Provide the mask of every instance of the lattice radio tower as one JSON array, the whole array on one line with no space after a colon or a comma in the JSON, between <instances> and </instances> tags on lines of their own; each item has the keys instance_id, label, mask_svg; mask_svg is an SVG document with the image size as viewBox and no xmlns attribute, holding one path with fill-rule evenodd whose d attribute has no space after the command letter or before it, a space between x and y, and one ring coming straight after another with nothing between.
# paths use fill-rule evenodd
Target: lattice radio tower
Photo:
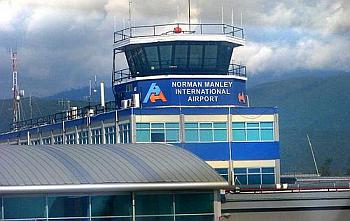
<instances>
[{"instance_id":1,"label":"lattice radio tower","mask_svg":"<svg viewBox=\"0 0 350 221\"><path fill-rule=\"evenodd\" d=\"M18 82L17 62L17 52L15 52L12 50L11 50L12 70L12 76L13 82L12 80L13 104L13 123L15 127L14 129L18 129L17 128L16 124L21 120L20 117L21 116L20 109L20 100L24 95L24 91L19 89Z\"/></svg>"}]
</instances>

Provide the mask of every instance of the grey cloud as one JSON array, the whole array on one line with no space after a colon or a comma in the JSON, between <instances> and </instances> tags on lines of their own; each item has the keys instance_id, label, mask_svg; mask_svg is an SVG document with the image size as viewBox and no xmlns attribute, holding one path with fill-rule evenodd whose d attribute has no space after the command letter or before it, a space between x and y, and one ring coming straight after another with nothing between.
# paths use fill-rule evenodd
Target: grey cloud
<instances>
[{"instance_id":1,"label":"grey cloud","mask_svg":"<svg viewBox=\"0 0 350 221\"><path fill-rule=\"evenodd\" d=\"M8 49L18 44L20 82L24 88L34 95L47 95L74 87L81 87L87 85L89 79L96 73L101 80L110 81L112 62L112 40L113 22L116 21L117 29L121 29L127 23L128 15L128 0L52 0L48 1L40 0L29 0L25 1L17 0L8 1L2 0L0 4L0 12L10 6L11 10L0 18L0 97L11 93L8 85L11 81ZM263 42L254 42L254 35L248 40L248 44L237 52L236 58L248 65L248 70L257 73L271 69L278 68L282 70L289 68L297 68L314 69L318 67L326 68L330 64L337 64L336 67L342 70L348 69L350 45L347 35L350 31L350 22L348 18L350 2L346 0L326 0L322 1L310 0L289 1L285 0L276 1L250 0L243 1L237 0L221 0L215 1L191 0L193 21L212 22L221 22L221 3L224 3L224 19L226 23L231 23L231 10L233 9L235 25L240 23L240 12L243 12L243 21L244 27L273 27L276 31L280 28L294 29L302 33L303 37L292 42L274 42L267 39ZM132 9L133 20L138 24L166 23L176 21L187 22L187 0L133 0ZM118 63L122 65L126 63L122 58ZM269 35L268 29L264 34Z\"/></svg>"}]
</instances>

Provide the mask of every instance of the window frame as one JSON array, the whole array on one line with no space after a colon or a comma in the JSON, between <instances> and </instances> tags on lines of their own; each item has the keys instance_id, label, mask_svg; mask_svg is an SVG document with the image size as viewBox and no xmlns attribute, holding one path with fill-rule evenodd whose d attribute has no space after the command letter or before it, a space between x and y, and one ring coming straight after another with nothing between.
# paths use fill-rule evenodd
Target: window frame
<instances>
[{"instance_id":1,"label":"window frame","mask_svg":"<svg viewBox=\"0 0 350 221\"><path fill-rule=\"evenodd\" d=\"M241 121L235 121L231 123L232 125L232 132L231 130L232 135L231 136L232 142L272 142L276 140L275 137L275 122L273 121L249 121L245 122ZM258 133L259 138L256 140L249 140L248 137L249 130L258 130L259 135ZM243 140L236 140L234 136L235 136L235 130L237 131L239 130L244 131L245 135L245 139ZM265 130L272 130L272 138L271 140L267 139L262 139L262 131ZM272 127L262 127L261 125L265 123L271 123L272 125ZM235 128L234 124L242 124L243 122L244 126L245 127L237 127ZM247 126L250 124L258 124L258 126L256 127L251 127Z\"/></svg>"},{"instance_id":2,"label":"window frame","mask_svg":"<svg viewBox=\"0 0 350 221\"><path fill-rule=\"evenodd\" d=\"M269 184L263 183L263 179L264 175L273 175L274 177L274 185L276 182L276 168L274 167L269 167L265 166L267 167L238 167L233 169L234 173L233 172L234 182L236 183L237 176L245 176L246 178L246 184L235 184L237 185L269 185L270 183ZM249 181L249 175L253 176L255 175L259 175L260 177L260 184L254 184L256 183L250 184ZM272 172L264 172L264 169L271 169L274 171ZM245 170L245 172L237 172L237 173L234 171L238 169L241 170ZM255 169L259 169L259 172L251 172L248 170L257 170Z\"/></svg>"},{"instance_id":3,"label":"window frame","mask_svg":"<svg viewBox=\"0 0 350 221\"><path fill-rule=\"evenodd\" d=\"M178 122L139 122L137 123L136 124L136 143L179 143L180 141L180 123ZM164 141L152 141L152 131L153 129L153 134L157 132L154 131L162 131L162 132L164 135ZM146 141L138 141L138 131L147 131L148 133L149 139ZM169 130L172 131L177 131L178 136L176 141L172 140L168 140L168 136ZM177 124L177 127L167 127L167 124ZM152 125L156 125L158 124L163 126L157 127L152 127ZM148 125L146 126L148 127L141 127L141 126L142 123L143 125L144 126Z\"/></svg>"},{"instance_id":4,"label":"window frame","mask_svg":"<svg viewBox=\"0 0 350 221\"><path fill-rule=\"evenodd\" d=\"M216 142L228 142L228 127L227 122L223 121L200 121L196 122L190 121L188 121L184 123L184 142L189 143L204 143L211 142L209 143ZM197 135L198 139L197 141L191 140L190 142L186 137L187 131L197 131ZM225 130L226 132L225 140L220 140L215 138L215 131L219 131L221 130ZM205 131L203 130L210 130L211 135L212 139L210 140L205 140L201 139L201 131ZM197 124L197 127L186 127L186 123L187 125L192 124ZM215 124L225 124L225 127L215 127ZM210 124L210 127L201 127L201 125L205 125L203 124Z\"/></svg>"}]
</instances>

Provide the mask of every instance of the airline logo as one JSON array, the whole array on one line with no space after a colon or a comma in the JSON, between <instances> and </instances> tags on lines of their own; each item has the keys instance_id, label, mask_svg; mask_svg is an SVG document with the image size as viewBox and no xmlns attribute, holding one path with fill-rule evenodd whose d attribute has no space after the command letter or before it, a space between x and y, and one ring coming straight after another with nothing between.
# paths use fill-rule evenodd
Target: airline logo
<instances>
[{"instance_id":1,"label":"airline logo","mask_svg":"<svg viewBox=\"0 0 350 221\"><path fill-rule=\"evenodd\" d=\"M239 102L242 103L244 103L245 105L246 101L246 95L242 92L240 93L238 93L237 97Z\"/></svg>"},{"instance_id":2,"label":"airline logo","mask_svg":"<svg viewBox=\"0 0 350 221\"><path fill-rule=\"evenodd\" d=\"M167 100L164 94L161 90L159 86L156 85L156 83L152 83L143 101L143 103L147 103L149 100L151 103L155 103L157 100L161 100L163 103L167 102Z\"/></svg>"}]
</instances>

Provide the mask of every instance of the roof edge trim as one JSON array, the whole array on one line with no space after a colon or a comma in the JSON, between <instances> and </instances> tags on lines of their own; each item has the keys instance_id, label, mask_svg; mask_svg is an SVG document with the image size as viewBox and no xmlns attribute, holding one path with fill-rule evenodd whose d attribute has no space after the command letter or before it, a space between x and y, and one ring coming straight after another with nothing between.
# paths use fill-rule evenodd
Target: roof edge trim
<instances>
[{"instance_id":1,"label":"roof edge trim","mask_svg":"<svg viewBox=\"0 0 350 221\"><path fill-rule=\"evenodd\" d=\"M93 192L128 191L140 191L163 190L171 190L206 189L223 189L228 187L228 182L191 182L189 183L124 183L120 184L116 183L110 184L79 184L57 185L44 185L22 186L0 186L0 194L26 194L49 193L89 193Z\"/></svg>"}]
</instances>

